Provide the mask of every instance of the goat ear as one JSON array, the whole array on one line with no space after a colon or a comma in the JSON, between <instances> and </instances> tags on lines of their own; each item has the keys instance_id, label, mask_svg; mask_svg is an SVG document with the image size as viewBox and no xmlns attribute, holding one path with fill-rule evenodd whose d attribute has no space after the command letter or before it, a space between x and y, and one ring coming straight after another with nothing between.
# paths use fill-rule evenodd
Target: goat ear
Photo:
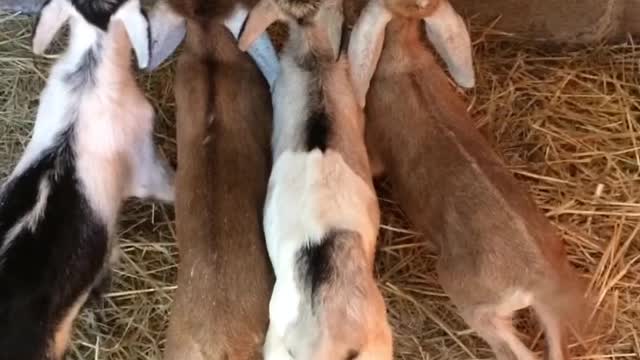
<instances>
[{"instance_id":1,"label":"goat ear","mask_svg":"<svg viewBox=\"0 0 640 360\"><path fill-rule=\"evenodd\" d=\"M133 181L130 187L128 195L142 199L147 198L151 198L166 202L173 202L175 199L175 192L174 188L175 176L174 170L170 167L166 160L159 155L152 141L151 134L145 140L136 150L132 166L133 176Z\"/></svg>"},{"instance_id":2,"label":"goat ear","mask_svg":"<svg viewBox=\"0 0 640 360\"><path fill-rule=\"evenodd\" d=\"M173 53L183 40L186 34L186 20L175 12L165 0L160 0L154 7L151 12L149 20L151 29L151 56L148 70L152 70L156 68L169 57Z\"/></svg>"},{"instance_id":3,"label":"goat ear","mask_svg":"<svg viewBox=\"0 0 640 360\"><path fill-rule=\"evenodd\" d=\"M71 15L71 5L65 0L48 0L43 6L41 10L40 15L37 21L33 38L33 52L37 55L43 55L55 36Z\"/></svg>"},{"instance_id":4,"label":"goat ear","mask_svg":"<svg viewBox=\"0 0 640 360\"><path fill-rule=\"evenodd\" d=\"M115 13L115 19L121 20L123 23L137 58L139 68L145 68L149 65L150 53L150 29L149 22L146 15L140 5L140 0L129 0Z\"/></svg>"},{"instance_id":5,"label":"goat ear","mask_svg":"<svg viewBox=\"0 0 640 360\"><path fill-rule=\"evenodd\" d=\"M343 30L346 26L344 23L344 19L342 5L338 6L321 6L315 16L313 21L317 25L312 27L311 33L322 43L324 42L328 49L331 49L334 58L338 59L340 55L340 52ZM339 1L338 4L342 4Z\"/></svg>"},{"instance_id":6,"label":"goat ear","mask_svg":"<svg viewBox=\"0 0 640 360\"><path fill-rule=\"evenodd\" d=\"M267 81L272 90L276 79L278 77L280 68L277 54L269 36L266 32L262 32L248 49L249 56L251 56ZM225 25L237 40L240 35L243 26L248 16L248 12L246 8L238 6L228 18L224 22Z\"/></svg>"},{"instance_id":7,"label":"goat ear","mask_svg":"<svg viewBox=\"0 0 640 360\"><path fill-rule=\"evenodd\" d=\"M231 14L224 20L224 24L226 28L230 31L236 40L240 37L243 27L246 21L249 14L248 10L243 6L236 6Z\"/></svg>"},{"instance_id":8,"label":"goat ear","mask_svg":"<svg viewBox=\"0 0 640 360\"><path fill-rule=\"evenodd\" d=\"M460 15L456 12L448 1L442 1L433 14L428 17L424 18L427 35L436 50L446 63L451 75L458 85L467 88L475 87L475 75L473 66L471 41L470 36L464 21Z\"/></svg>"},{"instance_id":9,"label":"goat ear","mask_svg":"<svg viewBox=\"0 0 640 360\"><path fill-rule=\"evenodd\" d=\"M247 51L259 36L264 33L269 26L276 21L285 19L284 15L277 5L271 0L261 0L250 12L247 20L245 24L244 29L241 33L239 39L239 48L243 51Z\"/></svg>"},{"instance_id":10,"label":"goat ear","mask_svg":"<svg viewBox=\"0 0 640 360\"><path fill-rule=\"evenodd\" d=\"M384 41L386 24L392 19L392 14L384 5L380 0L371 0L363 10L352 31L349 44L348 55L351 71L351 77L356 98L360 106L364 108L366 100L366 96L381 53Z\"/></svg>"}]
</instances>

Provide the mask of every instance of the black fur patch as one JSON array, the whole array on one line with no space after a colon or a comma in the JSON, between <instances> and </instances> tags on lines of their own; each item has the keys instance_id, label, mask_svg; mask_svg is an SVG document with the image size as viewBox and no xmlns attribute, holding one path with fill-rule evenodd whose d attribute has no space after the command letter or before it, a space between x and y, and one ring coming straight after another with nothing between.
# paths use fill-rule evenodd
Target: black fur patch
<instances>
[{"instance_id":1,"label":"black fur patch","mask_svg":"<svg viewBox=\"0 0 640 360\"><path fill-rule=\"evenodd\" d=\"M0 260L0 360L39 360L48 359L47 354L55 329L82 293L91 288L104 266L108 247L108 235L106 226L93 212L81 190L76 175L74 154L70 144L72 131L68 130L62 137L61 141L47 152L28 169L5 186L0 195L0 237L4 243L8 230L34 207L38 198L40 184L44 181L49 182L49 191L43 213L34 229L26 227L19 232Z\"/></svg>"},{"instance_id":2,"label":"black fur patch","mask_svg":"<svg viewBox=\"0 0 640 360\"><path fill-rule=\"evenodd\" d=\"M71 0L72 3L81 15L90 23L105 31L106 31L111 17L127 0Z\"/></svg>"},{"instance_id":3,"label":"black fur patch","mask_svg":"<svg viewBox=\"0 0 640 360\"><path fill-rule=\"evenodd\" d=\"M110 268L106 267L96 278L96 280L87 300L87 305L95 308L99 308L102 303L103 299L102 295L106 293L110 290L112 283L112 273Z\"/></svg>"},{"instance_id":4,"label":"black fur patch","mask_svg":"<svg viewBox=\"0 0 640 360\"><path fill-rule=\"evenodd\" d=\"M349 43L350 43L351 30L347 25L343 23L341 31L341 36L338 55L337 60L339 60L341 56L345 56L348 52Z\"/></svg>"},{"instance_id":5,"label":"black fur patch","mask_svg":"<svg viewBox=\"0 0 640 360\"><path fill-rule=\"evenodd\" d=\"M354 360L359 356L359 352L355 350L350 350L345 358L345 360Z\"/></svg>"},{"instance_id":6,"label":"black fur patch","mask_svg":"<svg viewBox=\"0 0 640 360\"><path fill-rule=\"evenodd\" d=\"M73 90L77 92L84 88L95 86L95 70L98 66L100 57L99 52L102 50L98 48L91 48L82 57L78 67L72 72L65 75L64 80L69 83Z\"/></svg>"},{"instance_id":7,"label":"black fur patch","mask_svg":"<svg viewBox=\"0 0 640 360\"><path fill-rule=\"evenodd\" d=\"M337 231L329 231L318 243L314 243L304 247L299 252L297 258L297 262L300 275L305 285L311 289L311 295L312 299L316 297L318 290L331 279L335 272L333 261L334 254L336 246L336 236L340 233Z\"/></svg>"},{"instance_id":8,"label":"black fur patch","mask_svg":"<svg viewBox=\"0 0 640 360\"><path fill-rule=\"evenodd\" d=\"M323 152L326 151L327 146L331 129L331 126L328 115L323 111L314 111L309 117L306 123L306 142L305 142L307 151L311 151L315 149L319 149Z\"/></svg>"}]
</instances>

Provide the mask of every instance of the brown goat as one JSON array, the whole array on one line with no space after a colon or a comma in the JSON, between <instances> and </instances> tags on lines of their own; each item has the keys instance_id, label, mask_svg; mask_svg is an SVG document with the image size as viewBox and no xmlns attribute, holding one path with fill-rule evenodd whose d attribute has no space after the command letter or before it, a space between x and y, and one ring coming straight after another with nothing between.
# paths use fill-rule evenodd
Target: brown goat
<instances>
[{"instance_id":1,"label":"brown goat","mask_svg":"<svg viewBox=\"0 0 640 360\"><path fill-rule=\"evenodd\" d=\"M362 52L350 51L356 87L365 83L365 88L356 89L357 93L366 94L371 79L367 98L367 142L370 155L384 166L400 205L414 225L440 246L438 268L439 280L462 316L490 345L499 359L535 359L534 355L517 337L511 323L513 312L532 305L546 331L547 359L558 360L568 359L567 331L568 325L577 325L585 314L583 287L566 259L564 246L554 229L474 126L464 103L457 95L433 56L424 45L424 31L418 18L402 17L386 4L373 0L365 9L354 29L350 46L357 50L364 48L359 43L365 38L379 46L381 53L375 74L369 66L376 66L378 58L361 59L357 56L373 56ZM389 21L371 27L367 20L386 17ZM451 6L442 0L439 6ZM366 72L373 74L373 78L367 78Z\"/></svg>"},{"instance_id":2,"label":"brown goat","mask_svg":"<svg viewBox=\"0 0 640 360\"><path fill-rule=\"evenodd\" d=\"M206 9L204 1L173 1L182 14L173 17L186 16L186 44L178 63L176 83L178 164L176 180L176 217L180 262L177 293L170 320L165 360L185 360L262 359L262 347L268 323L268 303L273 284L273 274L268 260L262 228L262 207L264 203L270 166L270 142L272 111L268 84L248 54L239 50L233 34L223 24L223 19L231 14L231 7L224 3L217 9L194 15L193 8Z\"/></svg>"}]
</instances>

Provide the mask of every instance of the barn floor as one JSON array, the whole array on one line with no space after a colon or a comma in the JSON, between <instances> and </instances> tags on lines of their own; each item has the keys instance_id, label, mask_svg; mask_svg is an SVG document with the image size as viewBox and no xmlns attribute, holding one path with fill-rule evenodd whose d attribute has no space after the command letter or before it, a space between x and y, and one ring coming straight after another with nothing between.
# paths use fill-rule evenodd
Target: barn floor
<instances>
[{"instance_id":1,"label":"barn floor","mask_svg":"<svg viewBox=\"0 0 640 360\"><path fill-rule=\"evenodd\" d=\"M571 347L582 356L577 359L639 359L640 352L640 47L634 45L601 47L559 54L530 48L503 34L496 34L486 29L475 29L478 87L467 94L471 111L481 129L504 157L515 175L528 185L535 199L566 241L571 260L590 281L600 307L609 313L599 337L584 339ZM177 248L171 207L131 201L122 215L119 234L122 255L110 290L102 301L83 311L77 324L70 359L128 360L161 359L169 308L175 291ZM490 359L488 348L461 321L436 282L434 250L428 240L411 230L391 197L387 185L380 183L380 199L384 210L377 270L396 335L396 359ZM34 58L30 51L31 18L0 13L0 179L4 179L16 162L28 140L41 90L50 65L50 59ZM172 83L172 67L170 63L152 76L145 74L140 77L159 112L156 139L168 158L175 159ZM525 343L540 351L543 346L538 329L525 312L517 323Z\"/></svg>"}]
</instances>

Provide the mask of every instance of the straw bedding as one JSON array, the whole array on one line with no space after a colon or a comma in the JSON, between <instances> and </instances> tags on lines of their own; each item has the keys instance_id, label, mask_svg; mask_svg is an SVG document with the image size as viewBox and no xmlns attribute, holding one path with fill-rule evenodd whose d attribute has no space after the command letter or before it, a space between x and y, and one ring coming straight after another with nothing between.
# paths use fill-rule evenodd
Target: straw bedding
<instances>
[{"instance_id":1,"label":"straw bedding","mask_svg":"<svg viewBox=\"0 0 640 360\"><path fill-rule=\"evenodd\" d=\"M474 29L478 87L465 95L478 127L503 156L516 177L527 184L532 195L566 241L571 261L589 281L601 307L611 314L598 337L584 339L572 347L588 351L579 359L639 359L640 352L640 47L634 45L600 46L568 52L545 51L486 29ZM104 299L82 312L76 327L70 359L136 360L161 358L169 309L175 290L177 252L172 210L170 206L131 201L125 207L120 226L121 258L110 288ZM391 189L383 181L378 185L383 213L380 248L376 269L394 327L397 359L483 359L491 356L487 346L472 333L457 315L438 285L435 273L435 251L428 239L413 231L394 202ZM15 164L28 140L33 124L39 95L52 60L32 57L30 50L31 18L4 13L0 15L0 179L4 179ZM156 139L169 159L175 159L173 79L173 64L168 64L152 75L142 74L140 80L158 110ZM526 313L516 321L525 343L541 352L543 346L539 329Z\"/></svg>"}]
</instances>

